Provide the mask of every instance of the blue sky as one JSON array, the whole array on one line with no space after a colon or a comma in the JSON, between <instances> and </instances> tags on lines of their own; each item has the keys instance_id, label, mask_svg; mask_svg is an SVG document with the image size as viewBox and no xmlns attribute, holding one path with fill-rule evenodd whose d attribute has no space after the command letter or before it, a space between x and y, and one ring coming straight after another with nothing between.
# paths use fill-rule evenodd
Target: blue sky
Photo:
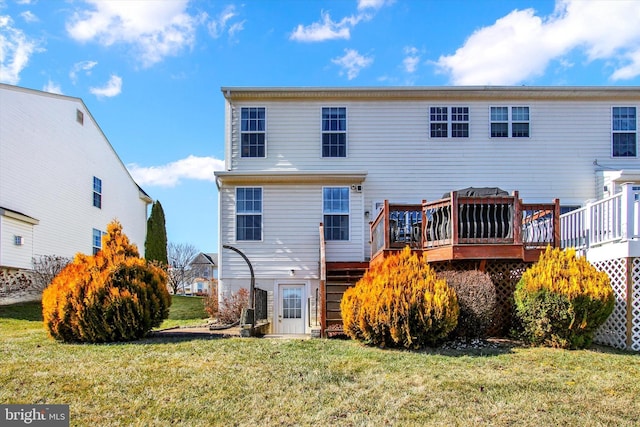
<instances>
[{"instance_id":1,"label":"blue sky","mask_svg":"<svg viewBox=\"0 0 640 427\"><path fill-rule=\"evenodd\" d=\"M217 192L212 172L222 168L224 152L224 104L220 86L436 86L440 85L637 86L640 82L640 0L609 0L513 0L245 0L241 2L210 0L0 0L0 82L82 98L136 181L154 198L163 203L170 242L189 243L205 253L217 251Z\"/></svg>"}]
</instances>

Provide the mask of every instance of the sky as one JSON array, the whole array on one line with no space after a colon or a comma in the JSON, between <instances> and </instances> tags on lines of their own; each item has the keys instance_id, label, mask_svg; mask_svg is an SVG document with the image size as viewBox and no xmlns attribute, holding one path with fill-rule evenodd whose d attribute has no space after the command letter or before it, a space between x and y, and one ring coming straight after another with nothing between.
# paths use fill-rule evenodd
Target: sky
<instances>
[{"instance_id":1,"label":"sky","mask_svg":"<svg viewBox=\"0 0 640 427\"><path fill-rule=\"evenodd\" d=\"M169 242L190 244L203 252L217 252L217 191L213 172L224 168L224 100L220 87L334 86L338 87L506 85L549 86L638 86L640 82L640 0L243 0L0 0L0 82L81 98L138 184L163 206Z\"/></svg>"}]
</instances>

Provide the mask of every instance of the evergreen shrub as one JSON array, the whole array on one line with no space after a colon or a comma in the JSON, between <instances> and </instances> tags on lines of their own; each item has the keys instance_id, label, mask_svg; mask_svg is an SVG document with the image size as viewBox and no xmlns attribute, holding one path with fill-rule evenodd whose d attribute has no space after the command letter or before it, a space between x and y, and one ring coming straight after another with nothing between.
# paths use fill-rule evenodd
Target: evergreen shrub
<instances>
[{"instance_id":1,"label":"evergreen shrub","mask_svg":"<svg viewBox=\"0 0 640 427\"><path fill-rule=\"evenodd\" d=\"M166 274L162 269L148 263L139 256L135 245L130 244L119 223L115 221L108 225L107 233L103 238L103 249L93 256L78 254L53 280L50 286L45 289L42 300L44 324L52 338L65 342L88 342L93 343L123 341L138 339L142 337L168 317L171 301L166 285L167 281Z\"/></svg>"},{"instance_id":2,"label":"evergreen shrub","mask_svg":"<svg viewBox=\"0 0 640 427\"><path fill-rule=\"evenodd\" d=\"M454 290L446 285L445 280L437 278L435 273L426 262L426 257L420 258L407 247L402 251L387 258L382 262L371 267L354 287L347 289L342 298L341 307L344 332L352 338L373 345L388 347L420 348L429 345L434 345L445 338L455 327L457 323L459 308Z\"/></svg>"},{"instance_id":3,"label":"evergreen shrub","mask_svg":"<svg viewBox=\"0 0 640 427\"><path fill-rule=\"evenodd\" d=\"M596 329L603 324L613 309L615 300L608 275L604 272L600 272L583 257L576 257L575 250L571 249L566 250L552 249L548 247L537 262L526 270L518 284L514 296L517 316L522 324L522 338L531 344L573 349L589 347Z\"/></svg>"},{"instance_id":4,"label":"evergreen shrub","mask_svg":"<svg viewBox=\"0 0 640 427\"><path fill-rule=\"evenodd\" d=\"M476 270L469 271L445 271L438 273L438 277L446 280L447 284L455 290L457 296L460 311L457 325L452 335L459 337L474 338L486 337L492 325L496 311L496 292L495 287L490 277L487 273Z\"/></svg>"}]
</instances>

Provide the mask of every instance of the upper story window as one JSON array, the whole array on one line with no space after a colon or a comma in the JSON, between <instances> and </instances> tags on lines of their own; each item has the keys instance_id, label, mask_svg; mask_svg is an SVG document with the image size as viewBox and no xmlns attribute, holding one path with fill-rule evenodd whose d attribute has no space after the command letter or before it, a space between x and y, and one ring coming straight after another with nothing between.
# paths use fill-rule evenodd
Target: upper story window
<instances>
[{"instance_id":1,"label":"upper story window","mask_svg":"<svg viewBox=\"0 0 640 427\"><path fill-rule=\"evenodd\" d=\"M429 115L430 117L430 136L433 138L445 138L449 137L456 138L469 138L469 107L453 107L439 106L437 107L430 107Z\"/></svg>"},{"instance_id":2,"label":"upper story window","mask_svg":"<svg viewBox=\"0 0 640 427\"><path fill-rule=\"evenodd\" d=\"M332 240L349 240L349 187L325 187L323 190L323 217L325 238L327 241Z\"/></svg>"},{"instance_id":3,"label":"upper story window","mask_svg":"<svg viewBox=\"0 0 640 427\"><path fill-rule=\"evenodd\" d=\"M346 157L346 107L322 107L322 157Z\"/></svg>"},{"instance_id":4,"label":"upper story window","mask_svg":"<svg viewBox=\"0 0 640 427\"><path fill-rule=\"evenodd\" d=\"M242 107L241 112L241 157L266 157L266 116L264 107Z\"/></svg>"},{"instance_id":5,"label":"upper story window","mask_svg":"<svg viewBox=\"0 0 640 427\"><path fill-rule=\"evenodd\" d=\"M84 121L84 115L82 111L78 109L76 111L76 119L79 124L83 125Z\"/></svg>"},{"instance_id":6,"label":"upper story window","mask_svg":"<svg viewBox=\"0 0 640 427\"><path fill-rule=\"evenodd\" d=\"M102 204L102 183L101 179L94 176L93 179L93 206L99 208L101 208Z\"/></svg>"},{"instance_id":7,"label":"upper story window","mask_svg":"<svg viewBox=\"0 0 640 427\"><path fill-rule=\"evenodd\" d=\"M262 188L256 187L242 187L236 189L236 240L241 241L258 241L262 239Z\"/></svg>"},{"instance_id":8,"label":"upper story window","mask_svg":"<svg viewBox=\"0 0 640 427\"><path fill-rule=\"evenodd\" d=\"M100 230L94 228L93 231L92 243L93 251L93 255L95 255L101 250L102 246L102 236L107 233Z\"/></svg>"},{"instance_id":9,"label":"upper story window","mask_svg":"<svg viewBox=\"0 0 640 427\"><path fill-rule=\"evenodd\" d=\"M529 107L523 106L515 106L511 107L503 106L498 107L491 107L490 111L491 129L490 134L492 138L504 138L511 137L515 138L522 137L530 137L530 128Z\"/></svg>"},{"instance_id":10,"label":"upper story window","mask_svg":"<svg viewBox=\"0 0 640 427\"><path fill-rule=\"evenodd\" d=\"M612 112L612 153L613 157L637 157L637 124L636 107L613 107Z\"/></svg>"}]
</instances>

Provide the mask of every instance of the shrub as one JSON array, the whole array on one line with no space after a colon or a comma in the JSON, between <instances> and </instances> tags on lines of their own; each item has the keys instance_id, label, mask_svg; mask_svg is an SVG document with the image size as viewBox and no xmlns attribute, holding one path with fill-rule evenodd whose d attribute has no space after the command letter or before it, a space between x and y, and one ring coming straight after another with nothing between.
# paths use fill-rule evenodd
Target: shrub
<instances>
[{"instance_id":1,"label":"shrub","mask_svg":"<svg viewBox=\"0 0 640 427\"><path fill-rule=\"evenodd\" d=\"M488 274L477 270L470 271L445 271L438 273L438 277L446 280L447 284L455 290L457 296L460 311L457 325L453 333L454 336L473 338L486 337L493 322L496 310L496 291L493 282Z\"/></svg>"},{"instance_id":2,"label":"shrub","mask_svg":"<svg viewBox=\"0 0 640 427\"><path fill-rule=\"evenodd\" d=\"M162 269L148 264L138 256L137 248L129 242L127 236L123 234L121 225L115 221L109 224L107 233L103 238L103 249L94 256L79 254L55 277L50 286L45 289L42 302L45 327L53 338L66 342L90 342L94 343L133 340L145 336L153 327L157 327L168 315L171 301L166 286L166 274Z\"/></svg>"},{"instance_id":3,"label":"shrub","mask_svg":"<svg viewBox=\"0 0 640 427\"><path fill-rule=\"evenodd\" d=\"M203 298L204 309L208 314L212 318L217 318L219 310L219 304L217 286L212 286L211 292Z\"/></svg>"},{"instance_id":4,"label":"shrub","mask_svg":"<svg viewBox=\"0 0 640 427\"><path fill-rule=\"evenodd\" d=\"M402 251L373 266L354 287L347 289L341 302L341 307L344 332L351 337L373 345L395 347L418 348L428 345L433 345L447 336L456 326L459 310L456 295L443 279L438 279L435 273L426 262L426 257L421 259L407 247Z\"/></svg>"},{"instance_id":5,"label":"shrub","mask_svg":"<svg viewBox=\"0 0 640 427\"><path fill-rule=\"evenodd\" d=\"M61 271L65 266L69 264L72 260L68 258L56 255L41 255L43 256L33 257L32 259L34 282L34 287L39 290L44 290Z\"/></svg>"},{"instance_id":6,"label":"shrub","mask_svg":"<svg viewBox=\"0 0 640 427\"><path fill-rule=\"evenodd\" d=\"M522 339L536 345L545 345L563 348L585 348L591 344L595 331L607 318L612 312L615 301L609 278L606 273L598 271L583 257L577 258L574 250L564 250L547 248L537 263L526 270L518 284L514 295L517 315L522 324Z\"/></svg>"},{"instance_id":7,"label":"shrub","mask_svg":"<svg viewBox=\"0 0 640 427\"><path fill-rule=\"evenodd\" d=\"M242 288L228 296L224 296L220 304L217 319L219 323L228 324L233 324L240 321L242 309L248 307L249 297L249 290Z\"/></svg>"}]
</instances>

